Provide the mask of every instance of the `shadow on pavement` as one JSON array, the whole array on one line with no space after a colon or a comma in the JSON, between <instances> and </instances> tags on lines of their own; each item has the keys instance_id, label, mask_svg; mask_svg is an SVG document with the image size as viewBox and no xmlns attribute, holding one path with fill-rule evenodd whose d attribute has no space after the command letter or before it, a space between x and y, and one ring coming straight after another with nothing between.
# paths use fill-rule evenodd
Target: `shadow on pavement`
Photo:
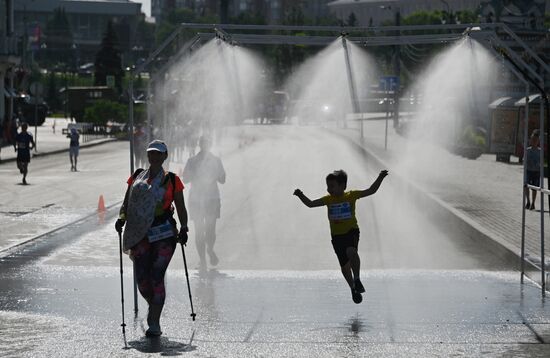
<instances>
[{"instance_id":1,"label":"shadow on pavement","mask_svg":"<svg viewBox=\"0 0 550 358\"><path fill-rule=\"evenodd\" d=\"M166 337L154 337L150 338L144 337L139 340L129 342L129 346L143 353L161 353L162 356L174 356L182 354L180 353L190 352L196 350L196 346L185 344L180 342L172 341Z\"/></svg>"}]
</instances>

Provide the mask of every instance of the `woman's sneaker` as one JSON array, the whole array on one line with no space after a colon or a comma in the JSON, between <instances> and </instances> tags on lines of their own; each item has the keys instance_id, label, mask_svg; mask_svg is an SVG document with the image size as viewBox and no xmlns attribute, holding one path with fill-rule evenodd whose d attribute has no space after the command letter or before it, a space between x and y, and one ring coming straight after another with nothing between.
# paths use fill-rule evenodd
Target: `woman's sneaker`
<instances>
[{"instance_id":1,"label":"woman's sneaker","mask_svg":"<svg viewBox=\"0 0 550 358\"><path fill-rule=\"evenodd\" d=\"M364 293L365 291L365 289L360 280L361 279L356 279L354 282L355 290L359 293Z\"/></svg>"},{"instance_id":2,"label":"woman's sneaker","mask_svg":"<svg viewBox=\"0 0 550 358\"><path fill-rule=\"evenodd\" d=\"M362 301L362 297L361 293L357 292L355 289L351 289L353 302L357 304L361 303Z\"/></svg>"},{"instance_id":3,"label":"woman's sneaker","mask_svg":"<svg viewBox=\"0 0 550 358\"><path fill-rule=\"evenodd\" d=\"M151 324L146 332L146 336L149 337L157 337L161 335L162 333L161 329L159 324Z\"/></svg>"}]
</instances>

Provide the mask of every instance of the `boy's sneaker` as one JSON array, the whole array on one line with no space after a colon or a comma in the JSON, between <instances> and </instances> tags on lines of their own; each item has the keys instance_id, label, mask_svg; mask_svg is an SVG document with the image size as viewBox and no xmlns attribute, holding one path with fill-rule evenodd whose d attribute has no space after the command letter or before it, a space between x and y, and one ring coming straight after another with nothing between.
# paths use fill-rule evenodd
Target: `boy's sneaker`
<instances>
[{"instance_id":1,"label":"boy's sneaker","mask_svg":"<svg viewBox=\"0 0 550 358\"><path fill-rule=\"evenodd\" d=\"M358 304L362 302L362 297L361 293L358 292L354 289L351 290L352 294L352 298L354 303Z\"/></svg>"},{"instance_id":2,"label":"boy's sneaker","mask_svg":"<svg viewBox=\"0 0 550 358\"><path fill-rule=\"evenodd\" d=\"M355 290L359 293L364 293L365 291L365 289L360 280L361 279L356 279L354 282Z\"/></svg>"},{"instance_id":3,"label":"boy's sneaker","mask_svg":"<svg viewBox=\"0 0 550 358\"><path fill-rule=\"evenodd\" d=\"M146 332L146 336L149 337L157 337L161 335L162 333L161 329L159 324L151 324Z\"/></svg>"}]
</instances>

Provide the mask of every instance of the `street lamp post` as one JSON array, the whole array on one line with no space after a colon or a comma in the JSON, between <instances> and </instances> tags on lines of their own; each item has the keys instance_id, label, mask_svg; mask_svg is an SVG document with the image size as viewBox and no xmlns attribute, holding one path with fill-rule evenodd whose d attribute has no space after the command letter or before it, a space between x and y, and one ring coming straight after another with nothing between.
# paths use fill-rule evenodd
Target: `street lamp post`
<instances>
[{"instance_id":1,"label":"street lamp post","mask_svg":"<svg viewBox=\"0 0 550 358\"><path fill-rule=\"evenodd\" d=\"M400 103L399 99L400 93L400 86L399 84L394 88L394 128L397 128L399 125L399 111ZM398 83L400 78L400 45L396 45L395 48L394 67L395 75L398 79ZM401 19L400 12L399 8L396 8L395 19L395 25L400 26ZM398 31L397 36L400 36L400 31Z\"/></svg>"},{"instance_id":2,"label":"street lamp post","mask_svg":"<svg viewBox=\"0 0 550 358\"><path fill-rule=\"evenodd\" d=\"M400 88L399 84L394 88L394 113L393 124L394 128L397 128L399 124L399 110L400 102L399 104ZM400 45L394 45L394 53L393 60L394 76L400 79ZM401 23L401 16L399 7L394 6L393 9L395 11L394 15L395 21L395 26L399 27ZM392 6L390 4L389 6L381 5L380 8L383 9L392 10ZM400 30L397 31L397 36L400 36ZM398 83L400 83L399 79Z\"/></svg>"},{"instance_id":3,"label":"street lamp post","mask_svg":"<svg viewBox=\"0 0 550 358\"><path fill-rule=\"evenodd\" d=\"M450 24L454 23L453 22L453 18L452 11L449 4L446 0L440 0L446 7L447 16L447 20L442 20L449 23Z\"/></svg>"}]
</instances>

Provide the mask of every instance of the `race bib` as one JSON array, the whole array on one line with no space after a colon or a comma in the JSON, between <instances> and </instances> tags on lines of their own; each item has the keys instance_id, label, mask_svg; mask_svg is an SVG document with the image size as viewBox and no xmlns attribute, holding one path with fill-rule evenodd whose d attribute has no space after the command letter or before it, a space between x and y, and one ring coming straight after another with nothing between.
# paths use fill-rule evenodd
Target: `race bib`
<instances>
[{"instance_id":1,"label":"race bib","mask_svg":"<svg viewBox=\"0 0 550 358\"><path fill-rule=\"evenodd\" d=\"M328 206L329 218L331 220L342 220L351 219L352 217L352 211L351 204L348 202L343 202L341 203L331 204Z\"/></svg>"},{"instance_id":2,"label":"race bib","mask_svg":"<svg viewBox=\"0 0 550 358\"><path fill-rule=\"evenodd\" d=\"M152 227L148 230L148 235L147 233L149 243L152 243L157 241L175 236L172 224L168 221L165 222L165 223Z\"/></svg>"}]
</instances>

